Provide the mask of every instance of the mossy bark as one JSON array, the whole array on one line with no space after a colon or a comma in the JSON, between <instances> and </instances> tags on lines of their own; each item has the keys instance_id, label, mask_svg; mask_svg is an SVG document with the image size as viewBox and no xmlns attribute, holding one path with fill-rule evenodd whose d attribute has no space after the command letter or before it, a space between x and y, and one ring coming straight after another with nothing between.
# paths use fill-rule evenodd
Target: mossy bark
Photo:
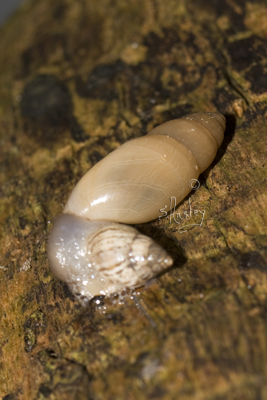
<instances>
[{"instance_id":1,"label":"mossy bark","mask_svg":"<svg viewBox=\"0 0 267 400\"><path fill-rule=\"evenodd\" d=\"M0 154L1 165L0 232L1 237L0 280L1 307L0 312L0 394L6 399L74 399L137 400L147 399L212 400L267 399L267 205L266 175L267 49L267 6L263 1L145 0L78 0L31 0L2 28L0 40ZM205 211L203 223L185 232L178 231L182 224L164 219L138 227L161 243L175 259L174 268L143 289L123 299L96 299L84 309L70 293L66 285L54 277L49 268L46 253L46 244L53 220L61 211L71 190L82 175L95 163L126 140L142 135L159 123L192 112L217 110L227 116L227 127L224 141L213 164L200 178L201 187L189 196L193 210ZM189 208L189 197L177 209L181 215ZM199 215L189 223L199 224Z\"/></svg>"}]
</instances>

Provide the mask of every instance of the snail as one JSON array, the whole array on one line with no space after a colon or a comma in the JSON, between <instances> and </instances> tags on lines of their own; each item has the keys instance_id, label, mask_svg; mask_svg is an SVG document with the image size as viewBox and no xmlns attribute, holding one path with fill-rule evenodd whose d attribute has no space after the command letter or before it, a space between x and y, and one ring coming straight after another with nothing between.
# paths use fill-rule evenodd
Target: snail
<instances>
[{"instance_id":1,"label":"snail","mask_svg":"<svg viewBox=\"0 0 267 400\"><path fill-rule=\"evenodd\" d=\"M67 282L71 290L83 303L95 296L122 292L125 288L137 288L172 265L172 259L163 248L148 237L139 233L136 229L126 224L137 224L147 222L158 218L160 205L166 203L171 196L176 196L177 204L190 192L189 181L197 178L213 161L217 151L223 140L226 120L222 114L209 112L191 114L179 119L172 120L159 125L146 135L126 142L95 165L84 175L73 190L61 216L56 220L48 241L48 259L53 272L61 279Z\"/></svg>"}]
</instances>

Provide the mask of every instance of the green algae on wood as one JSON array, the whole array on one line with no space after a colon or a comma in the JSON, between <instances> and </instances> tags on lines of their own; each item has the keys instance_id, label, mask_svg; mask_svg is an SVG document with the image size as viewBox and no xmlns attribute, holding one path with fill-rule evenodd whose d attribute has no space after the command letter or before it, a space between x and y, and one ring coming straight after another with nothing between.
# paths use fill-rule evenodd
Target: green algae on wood
<instances>
[{"instance_id":1,"label":"green algae on wood","mask_svg":"<svg viewBox=\"0 0 267 400\"><path fill-rule=\"evenodd\" d=\"M0 394L16 399L82 399L86 398L129 399L208 399L226 398L230 400L264 398L266 391L266 247L266 106L266 5L261 2L238 1L222 3L200 1L160 2L145 1L115 2L105 0L84 2L42 0L25 2L21 9L1 30L0 47L0 148L1 216L0 295L1 299L0 324ZM73 186L93 164L130 138L139 137L158 124L191 112L218 110L228 117L226 138L215 162L200 178L201 186L191 197L196 206L204 208L208 214L202 226L181 234L174 223L155 221L142 227L143 231L162 243L177 261L173 270L155 281L137 296L120 304L102 299L84 311L75 301L65 285L52 276L46 259L46 243L53 218L60 213ZM21 97L29 84L44 75L66 87L71 99L71 115L85 134L74 135L68 117L54 125L46 123L46 129L29 115L21 114ZM44 315L46 330L37 332L32 350L25 353L25 328L37 311ZM181 206L183 212L189 204L187 198Z\"/></svg>"}]
</instances>

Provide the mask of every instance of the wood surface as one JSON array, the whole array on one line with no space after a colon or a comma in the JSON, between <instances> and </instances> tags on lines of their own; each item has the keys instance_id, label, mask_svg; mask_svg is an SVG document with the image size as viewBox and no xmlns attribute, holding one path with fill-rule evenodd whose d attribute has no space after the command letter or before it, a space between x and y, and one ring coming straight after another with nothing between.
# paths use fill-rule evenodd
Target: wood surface
<instances>
[{"instance_id":1,"label":"wood surface","mask_svg":"<svg viewBox=\"0 0 267 400\"><path fill-rule=\"evenodd\" d=\"M75 0L32 0L25 3L0 31L0 341L0 395L6 400L148 400L267 400L267 205L266 175L267 52L267 5L265 1L219 0ZM129 139L141 136L160 123L189 113L218 110L228 118L225 139L213 164L200 177L200 188L189 195L178 208L180 215L189 208L189 198L194 209L205 211L204 223L181 233L175 221L159 220L137 227L164 246L175 259L174 268L135 293L111 299L96 298L84 309L64 284L51 274L46 255L46 243L55 217L60 214L73 187L84 173L103 157Z\"/></svg>"}]
</instances>

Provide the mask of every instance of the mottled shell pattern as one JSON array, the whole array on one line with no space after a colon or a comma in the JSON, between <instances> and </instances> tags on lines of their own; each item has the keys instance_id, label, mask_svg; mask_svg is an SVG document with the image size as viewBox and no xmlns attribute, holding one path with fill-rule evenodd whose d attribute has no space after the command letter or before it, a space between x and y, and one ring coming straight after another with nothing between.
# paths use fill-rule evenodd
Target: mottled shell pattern
<instances>
[{"instance_id":1,"label":"mottled shell pattern","mask_svg":"<svg viewBox=\"0 0 267 400\"><path fill-rule=\"evenodd\" d=\"M218 113L197 113L161 124L142 137L128 141L99 162L84 175L71 193L63 212L54 225L48 242L48 258L54 273L61 279L67 282L74 294L88 300L96 295L103 294L118 293L127 288L135 288L141 286L173 264L172 259L162 248L151 239L140 234L135 228L121 224L135 224L147 222L157 218L161 204L167 204L170 197L175 196L178 204L190 191L188 182L198 177L213 161L222 142L225 128L225 117Z\"/></svg>"},{"instance_id":2,"label":"mottled shell pattern","mask_svg":"<svg viewBox=\"0 0 267 400\"><path fill-rule=\"evenodd\" d=\"M48 251L50 264L56 275L61 279L67 282L76 296L83 296L89 299L96 295L122 292L126 288L132 288L141 286L162 271L172 265L172 260L165 250L150 238L141 234L135 228L125 225L102 220L92 221L69 214L62 214L57 220L54 226L49 239Z\"/></svg>"}]
</instances>

